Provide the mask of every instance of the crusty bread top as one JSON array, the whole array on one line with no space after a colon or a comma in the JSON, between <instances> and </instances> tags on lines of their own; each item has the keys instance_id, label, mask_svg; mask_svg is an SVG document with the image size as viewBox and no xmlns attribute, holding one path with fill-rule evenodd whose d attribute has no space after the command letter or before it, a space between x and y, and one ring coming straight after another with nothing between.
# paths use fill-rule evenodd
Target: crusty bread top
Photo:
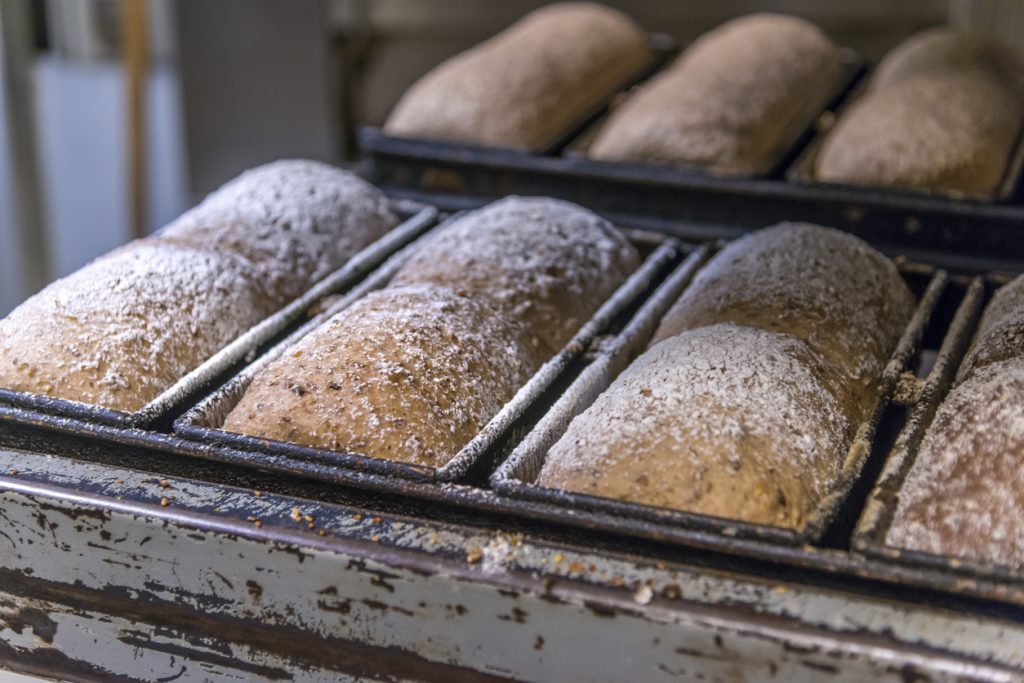
<instances>
[{"instance_id":1,"label":"crusty bread top","mask_svg":"<svg viewBox=\"0 0 1024 683\"><path fill-rule=\"evenodd\" d=\"M456 218L430 238L397 273L391 284L431 283L445 286L490 301L506 315L528 326L552 354L562 348L597 309L639 265L639 257L633 245L609 222L574 204L554 199L511 196Z\"/></svg>"},{"instance_id":2,"label":"crusty bread top","mask_svg":"<svg viewBox=\"0 0 1024 683\"><path fill-rule=\"evenodd\" d=\"M342 265L357 252L393 228L399 221L389 208L387 198L376 188L349 171L311 160L280 160L248 170L210 194L204 201L168 226L164 234L194 243L198 246L223 248L242 254L256 266L269 291L282 303L292 300L315 282Z\"/></svg>"},{"instance_id":3,"label":"crusty bread top","mask_svg":"<svg viewBox=\"0 0 1024 683\"><path fill-rule=\"evenodd\" d=\"M566 432L549 453L539 480L540 484L764 523L798 526L828 490L840 470L849 443L847 418L823 381L821 366L803 343L791 336L723 323L688 331L657 344L631 364L587 410L573 420Z\"/></svg>"},{"instance_id":4,"label":"crusty bread top","mask_svg":"<svg viewBox=\"0 0 1024 683\"><path fill-rule=\"evenodd\" d=\"M627 99L600 131L588 153L595 158L700 165L716 172L749 174L765 171L776 160L785 136L802 123L807 126L828 99L840 74L839 50L816 25L795 17L771 14L755 14L732 20L701 37L673 64Z\"/></svg>"},{"instance_id":5,"label":"crusty bread top","mask_svg":"<svg viewBox=\"0 0 1024 683\"><path fill-rule=\"evenodd\" d=\"M180 244L166 237L133 242L100 258L67 277L51 284L0 321L0 387L65 398L125 411L139 409L275 308L248 261L234 254Z\"/></svg>"},{"instance_id":6,"label":"crusty bread top","mask_svg":"<svg viewBox=\"0 0 1024 683\"><path fill-rule=\"evenodd\" d=\"M877 90L898 84L902 80L931 74L940 75L963 69L981 69L1001 78L1019 88L1024 78L1024 65L1018 52L991 34L937 27L919 32L904 41L888 53L875 69L869 84L871 88Z\"/></svg>"},{"instance_id":7,"label":"crusty bread top","mask_svg":"<svg viewBox=\"0 0 1024 683\"><path fill-rule=\"evenodd\" d=\"M564 2L538 9L487 41L442 63L423 77L402 96L383 128L391 135L433 138L523 149L543 149L624 84L626 79L638 73L651 59L645 32L626 15L611 8L588 2Z\"/></svg>"},{"instance_id":8,"label":"crusty bread top","mask_svg":"<svg viewBox=\"0 0 1024 683\"><path fill-rule=\"evenodd\" d=\"M914 298L893 262L858 238L837 230L804 223L784 223L749 234L732 242L711 259L664 318L654 337L654 343L688 329L725 321L790 334L806 342L810 349L836 369L845 386L835 387L838 395L853 395L861 409L869 405L877 394L876 384L913 311Z\"/></svg>"},{"instance_id":9,"label":"crusty bread top","mask_svg":"<svg viewBox=\"0 0 1024 683\"><path fill-rule=\"evenodd\" d=\"M483 303L439 286L420 285L385 289L371 293L314 330L259 373L223 425L229 431L429 466L443 466L500 410L543 361L540 354L529 344L527 332Z\"/></svg>"},{"instance_id":10,"label":"crusty bread top","mask_svg":"<svg viewBox=\"0 0 1024 683\"><path fill-rule=\"evenodd\" d=\"M989 364L979 368L965 381L953 389L943 402L922 442L916 459L900 491L897 509L886 540L890 545L1015 566L1024 565L1024 469L1024 364L1020 359Z\"/></svg>"},{"instance_id":11,"label":"crusty bread top","mask_svg":"<svg viewBox=\"0 0 1024 683\"><path fill-rule=\"evenodd\" d=\"M973 343L962 364L958 376L958 381L963 381L979 368L992 363L1014 359L1024 359L1024 275L1021 275L998 289L987 306L978 327Z\"/></svg>"}]
</instances>

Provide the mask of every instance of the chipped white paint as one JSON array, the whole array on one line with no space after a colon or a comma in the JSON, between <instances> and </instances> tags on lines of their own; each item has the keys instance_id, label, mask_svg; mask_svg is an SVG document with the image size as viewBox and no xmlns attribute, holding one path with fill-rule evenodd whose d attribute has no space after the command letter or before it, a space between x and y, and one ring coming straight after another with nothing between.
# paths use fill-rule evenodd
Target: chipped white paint
<instances>
[{"instance_id":1,"label":"chipped white paint","mask_svg":"<svg viewBox=\"0 0 1024 683\"><path fill-rule=\"evenodd\" d=\"M528 680L672 680L701 673L711 680L819 680L827 671L833 680L900 680L904 668L941 680L966 676L989 680L1012 680L1021 674L968 661L989 660L1020 668L1024 662L1024 627L1009 621L897 605L810 587L781 586L740 576L638 562L623 556L599 555L506 534L376 516L372 512L180 480L45 456L0 451L0 496L0 569L29 575L29 579L181 607L231 624L234 618L276 629L292 628L331 643L368 645L382 660L409 654L426 667L446 666ZM95 641L68 636L56 616L58 648L74 660L93 661L112 633L90 626ZM256 656L241 642L230 644L230 657ZM111 615L75 614L74 619L119 619L115 605ZM115 655L107 662L128 674L131 662ZM316 662L289 663L297 671ZM161 609L154 606L152 619L161 622ZM642 589L643 607L634 600L641 585ZM158 657L142 647L141 658ZM302 522L291 516L298 506Z\"/></svg>"}]
</instances>

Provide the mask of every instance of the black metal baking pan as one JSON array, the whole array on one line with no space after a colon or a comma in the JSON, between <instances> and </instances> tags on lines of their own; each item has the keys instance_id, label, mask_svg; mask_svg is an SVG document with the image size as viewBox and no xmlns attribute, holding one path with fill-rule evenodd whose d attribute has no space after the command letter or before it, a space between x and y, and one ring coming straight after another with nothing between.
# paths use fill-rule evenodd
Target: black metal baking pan
<instances>
[{"instance_id":1,"label":"black metal baking pan","mask_svg":"<svg viewBox=\"0 0 1024 683\"><path fill-rule=\"evenodd\" d=\"M836 590L906 602L941 603L959 610L1018 614L1024 603L1024 588L984 579L961 584L955 575L849 552L846 545L801 546L685 528L666 529L663 524L641 520L625 524L615 515L592 511L582 515L558 505L501 495L475 484L418 481L365 471L343 470L331 464L284 454L272 454L189 440L173 435L56 417L0 404L0 446L159 472L161 476L182 476L258 489L271 487L271 482L287 482L296 495L333 500L361 500L378 510L393 510L434 518L475 520L557 539L571 538L590 547L612 548L663 559L674 557L714 569L729 569L784 583L794 581L833 586ZM942 337L958 300L948 287L926 338L927 354L939 345L928 337ZM681 291L692 274L707 254L695 249L687 257L687 265L663 284ZM635 310L614 326L623 330ZM549 407L541 403L541 415Z\"/></svg>"},{"instance_id":2,"label":"black metal baking pan","mask_svg":"<svg viewBox=\"0 0 1024 683\"><path fill-rule=\"evenodd\" d=\"M327 296L346 291L398 249L423 233L435 222L438 212L436 208L409 200L394 200L391 207L404 221L379 239L354 255L344 266L324 277L304 294L241 335L137 411L131 412L111 409L81 402L0 388L0 403L53 415L124 427L157 428L164 426L204 389L249 357L306 314L311 305Z\"/></svg>"},{"instance_id":3,"label":"black metal baking pan","mask_svg":"<svg viewBox=\"0 0 1024 683\"><path fill-rule=\"evenodd\" d=\"M975 277L966 287L966 292L934 364L920 385L919 397L887 460L878 482L869 495L852 542L853 550L875 559L917 569L935 572L975 591L988 582L1015 586L1019 590L1024 590L1024 570L970 558L948 556L893 546L886 541L898 504L898 496L908 474L919 456L919 447L940 405L952 386L961 362L972 340L985 303L991 292L1003 279Z\"/></svg>"},{"instance_id":4,"label":"black metal baking pan","mask_svg":"<svg viewBox=\"0 0 1024 683\"><path fill-rule=\"evenodd\" d=\"M444 466L437 468L371 457L355 453L343 453L228 432L221 428L227 415L238 403L254 377L309 332L368 292L385 286L420 243L414 242L396 254L344 297L304 325L177 420L173 430L184 438L218 446L327 463L343 471L351 470L376 473L416 480L448 482L462 479L472 469L487 467L486 459L501 438L516 427L519 420L568 368L576 362L617 317L632 306L666 271L682 252L692 249L671 238L633 231L628 235L647 257L641 265L578 331L562 350L544 364L489 423ZM421 239L429 240L434 231Z\"/></svg>"},{"instance_id":5,"label":"black metal baking pan","mask_svg":"<svg viewBox=\"0 0 1024 683\"><path fill-rule=\"evenodd\" d=\"M786 179L791 182L811 187L840 187L847 191L854 193L868 189L864 186L821 181L815 178L814 171L817 158L825 139L838 122L866 93L871 80L869 76L860 81L833 113L820 117L816 123L814 136L785 172ZM1000 184L991 195L973 195L923 188L891 187L875 186L870 189L895 195L930 196L969 201L983 204L996 202L1005 203L1015 199L1024 166L1024 124L1014 140L1013 150Z\"/></svg>"},{"instance_id":6,"label":"black metal baking pan","mask_svg":"<svg viewBox=\"0 0 1024 683\"><path fill-rule=\"evenodd\" d=\"M578 518L593 514L616 517L619 530L642 524L646 533L652 525L667 537L680 528L721 534L733 538L746 538L793 545L819 543L857 481L870 454L876 449L875 436L901 375L918 353L925 328L948 281L945 271L917 264L902 264L901 272L910 287L919 297L918 305L887 365L880 382L880 389L870 416L860 425L844 458L842 471L827 496L820 501L804 526L797 529L758 524L542 487L534 483L549 450L563 433L572 419L588 407L646 346L663 314L678 297L677 288L668 286L651 298L630 324L601 357L591 363L491 478L491 486L501 494L543 503L562 510L565 515ZM690 277L685 271L666 280L667 286Z\"/></svg>"}]
</instances>

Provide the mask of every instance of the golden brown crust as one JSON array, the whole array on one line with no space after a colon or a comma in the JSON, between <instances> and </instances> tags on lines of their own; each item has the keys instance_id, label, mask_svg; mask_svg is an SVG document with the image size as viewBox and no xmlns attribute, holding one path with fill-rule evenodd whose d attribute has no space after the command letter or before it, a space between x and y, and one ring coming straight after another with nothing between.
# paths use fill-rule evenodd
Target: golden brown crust
<instances>
[{"instance_id":1,"label":"golden brown crust","mask_svg":"<svg viewBox=\"0 0 1024 683\"><path fill-rule=\"evenodd\" d=\"M526 329L504 319L486 305L441 287L423 285L384 289L370 294L313 331L259 374L223 424L227 431L434 467L445 465L496 414L546 358L531 346Z\"/></svg>"},{"instance_id":2,"label":"golden brown crust","mask_svg":"<svg viewBox=\"0 0 1024 683\"><path fill-rule=\"evenodd\" d=\"M698 39L676 62L630 96L602 128L588 153L593 158L614 161L637 161L700 166L716 172L747 175L767 171L782 151L779 147L795 127L808 126L830 97L840 74L839 51L816 26L796 17L768 14L755 14L730 21Z\"/></svg>"},{"instance_id":3,"label":"golden brown crust","mask_svg":"<svg viewBox=\"0 0 1024 683\"><path fill-rule=\"evenodd\" d=\"M652 58L644 31L622 12L590 2L562 2L534 11L490 40L452 58L430 71L406 92L389 117L383 129L391 135L450 140L496 146L536 150L547 147L622 86L628 78L638 73Z\"/></svg>"}]
</instances>

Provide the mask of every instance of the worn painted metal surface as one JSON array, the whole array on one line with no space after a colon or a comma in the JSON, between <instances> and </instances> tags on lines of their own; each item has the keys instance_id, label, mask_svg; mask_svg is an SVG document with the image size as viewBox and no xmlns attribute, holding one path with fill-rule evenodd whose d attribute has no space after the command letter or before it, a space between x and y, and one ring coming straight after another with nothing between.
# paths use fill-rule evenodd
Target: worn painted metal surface
<instances>
[{"instance_id":1,"label":"worn painted metal surface","mask_svg":"<svg viewBox=\"0 0 1024 683\"><path fill-rule=\"evenodd\" d=\"M964 614L854 595L838 590L769 581L611 552L599 552L525 535L374 512L373 508L329 504L39 454L0 450L0 663L18 670L55 673L77 680L631 680L1021 680L1024 675L1024 626L1011 615Z\"/></svg>"}]
</instances>

